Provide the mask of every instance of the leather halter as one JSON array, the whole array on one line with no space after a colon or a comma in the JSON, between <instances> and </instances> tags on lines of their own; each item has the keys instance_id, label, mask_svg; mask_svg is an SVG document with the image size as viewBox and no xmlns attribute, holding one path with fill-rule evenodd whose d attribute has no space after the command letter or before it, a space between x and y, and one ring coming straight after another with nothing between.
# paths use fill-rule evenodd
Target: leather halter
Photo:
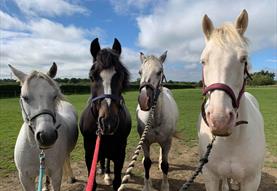
<instances>
[{"instance_id":1,"label":"leather halter","mask_svg":"<svg viewBox=\"0 0 277 191\"><path fill-rule=\"evenodd\" d=\"M91 110L92 114L96 120L98 118L94 113L92 107L93 109L93 104L98 100L103 100L101 99L109 98L115 101L120 103L120 108L119 112L123 111L124 99L121 95L119 96L111 94L104 94L91 98L90 103ZM103 136L103 131L102 127L99 127L102 125L99 125L99 121L96 121L97 126L98 128L96 134L102 134ZM119 124L119 119L118 122L116 126L116 130L118 128Z\"/></svg>"},{"instance_id":2,"label":"leather halter","mask_svg":"<svg viewBox=\"0 0 277 191\"><path fill-rule=\"evenodd\" d=\"M201 114L207 126L209 127L209 125L207 121L205 109L205 105L207 100L207 95L209 92L213 92L215 90L220 90L225 92L231 99L233 108L237 110L239 107L241 98L245 91L245 88L247 77L251 79L252 79L247 69L247 62L245 62L244 71L244 75L245 75L242 87L237 98L236 97L234 92L232 89L232 88L225 84L221 83L215 83L208 86L205 85L204 76L204 72L202 74L203 88L202 93L204 97L205 97L201 107ZM237 126L243 124L248 124L248 122L246 121L238 121L235 126ZM202 69L204 70L204 68Z\"/></svg>"},{"instance_id":3,"label":"leather halter","mask_svg":"<svg viewBox=\"0 0 277 191\"><path fill-rule=\"evenodd\" d=\"M47 109L43 109L33 115L28 114L25 109L22 101L22 98L20 98L20 105L22 110L24 114L25 120L27 122L30 129L33 134L34 134L34 130L35 126L34 128L32 121L36 119L38 117L42 115L50 115L52 119L54 124L56 124L56 116L55 112L51 112L53 111ZM61 125L62 124L58 124L55 128L57 130Z\"/></svg>"},{"instance_id":4,"label":"leather halter","mask_svg":"<svg viewBox=\"0 0 277 191\"><path fill-rule=\"evenodd\" d=\"M139 91L140 93L141 91L144 87L148 87L149 88L154 92L154 96L153 101L157 100L160 94L162 87L162 86L164 79L166 83L167 82L166 78L163 72L162 75L161 79L158 84L157 87L155 87L149 82L142 82L144 83L140 84Z\"/></svg>"}]
</instances>

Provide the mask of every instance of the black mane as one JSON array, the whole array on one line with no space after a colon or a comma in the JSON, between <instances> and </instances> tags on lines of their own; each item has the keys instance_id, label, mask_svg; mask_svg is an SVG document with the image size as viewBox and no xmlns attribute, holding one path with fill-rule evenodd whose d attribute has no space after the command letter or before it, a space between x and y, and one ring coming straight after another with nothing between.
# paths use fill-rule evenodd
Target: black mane
<instances>
[{"instance_id":1,"label":"black mane","mask_svg":"<svg viewBox=\"0 0 277 191\"><path fill-rule=\"evenodd\" d=\"M119 73L123 78L122 84L123 92L128 87L129 83L130 76L129 72L120 60L120 56L117 52L112 49L108 48L104 48L106 49L101 49L98 53L90 70L90 71L89 75L92 81L102 70L107 69L114 67L117 73Z\"/></svg>"}]
</instances>

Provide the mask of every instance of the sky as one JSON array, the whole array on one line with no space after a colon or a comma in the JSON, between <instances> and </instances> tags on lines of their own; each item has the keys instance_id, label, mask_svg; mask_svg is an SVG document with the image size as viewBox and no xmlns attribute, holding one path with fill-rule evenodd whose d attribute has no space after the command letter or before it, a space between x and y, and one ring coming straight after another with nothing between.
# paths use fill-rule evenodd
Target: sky
<instances>
[{"instance_id":1,"label":"sky","mask_svg":"<svg viewBox=\"0 0 277 191\"><path fill-rule=\"evenodd\" d=\"M251 64L251 72L266 70L277 73L277 0L271 0L191 0L68 0L0 0L0 78L11 78L11 73L8 67L8 63L27 73L37 70L46 72L54 61L58 64L57 78L88 78L88 72L92 64L92 58L89 51L91 40L98 38L102 48L111 47L115 37L119 40L123 49L121 59L130 72L133 80L137 80L140 64L139 53L142 52L146 55L154 54L159 57L164 51L168 51L167 59L164 65L165 74L168 80L181 81L199 81L201 77L201 64L199 64L200 56L205 44L201 26L203 16L207 14L216 26L220 26L224 21L234 22L242 10L246 9L249 15L249 24L245 35L250 40L249 53Z\"/></svg>"}]
</instances>

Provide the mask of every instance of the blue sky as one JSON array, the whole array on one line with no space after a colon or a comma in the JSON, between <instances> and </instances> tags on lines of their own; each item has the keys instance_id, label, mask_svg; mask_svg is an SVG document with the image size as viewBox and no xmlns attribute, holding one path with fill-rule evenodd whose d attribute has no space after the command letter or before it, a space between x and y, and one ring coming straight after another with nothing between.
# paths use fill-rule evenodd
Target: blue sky
<instances>
[{"instance_id":1,"label":"blue sky","mask_svg":"<svg viewBox=\"0 0 277 191\"><path fill-rule=\"evenodd\" d=\"M140 50L146 54L154 54L158 56L168 49L168 56L165 65L165 72L168 79L186 81L199 81L201 77L201 67L199 63L200 54L204 46L204 39L201 28L201 21L204 14L208 14L216 26L225 21L234 21L242 9L246 9L249 14L249 26L246 33L251 42L249 49L253 72L263 69L277 73L277 2L273 0L250 0L238 1L216 0L210 1L174 0L72 0L0 0L0 78L8 78L12 75L6 65L10 64L28 73L35 69L47 71L54 60L58 65L58 77L76 77L87 78L89 69L92 63L89 51L90 42L97 36L102 47L111 46L115 37L119 39L123 48L122 60L132 74L132 79L136 79L140 63L139 58Z\"/></svg>"}]
</instances>

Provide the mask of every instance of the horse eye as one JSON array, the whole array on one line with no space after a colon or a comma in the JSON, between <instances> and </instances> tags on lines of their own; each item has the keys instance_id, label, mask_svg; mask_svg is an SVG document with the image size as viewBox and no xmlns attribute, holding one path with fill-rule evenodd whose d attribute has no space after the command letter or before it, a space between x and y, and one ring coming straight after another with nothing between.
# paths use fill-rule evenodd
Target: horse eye
<instances>
[{"instance_id":1,"label":"horse eye","mask_svg":"<svg viewBox=\"0 0 277 191\"><path fill-rule=\"evenodd\" d=\"M202 60L199 62L203 65L206 63L204 62L206 61Z\"/></svg>"},{"instance_id":2,"label":"horse eye","mask_svg":"<svg viewBox=\"0 0 277 191\"><path fill-rule=\"evenodd\" d=\"M53 98L55 101L57 99L57 95L56 94Z\"/></svg>"},{"instance_id":3,"label":"horse eye","mask_svg":"<svg viewBox=\"0 0 277 191\"><path fill-rule=\"evenodd\" d=\"M29 97L27 96L22 96L22 97L25 102L29 102Z\"/></svg>"},{"instance_id":4,"label":"horse eye","mask_svg":"<svg viewBox=\"0 0 277 191\"><path fill-rule=\"evenodd\" d=\"M241 64L242 63L245 63L247 60L247 56L242 56L240 59Z\"/></svg>"},{"instance_id":5,"label":"horse eye","mask_svg":"<svg viewBox=\"0 0 277 191\"><path fill-rule=\"evenodd\" d=\"M140 69L138 73L139 73L140 76L142 73L142 71Z\"/></svg>"},{"instance_id":6,"label":"horse eye","mask_svg":"<svg viewBox=\"0 0 277 191\"><path fill-rule=\"evenodd\" d=\"M161 75L162 71L158 71L157 74L159 77Z\"/></svg>"}]
</instances>

